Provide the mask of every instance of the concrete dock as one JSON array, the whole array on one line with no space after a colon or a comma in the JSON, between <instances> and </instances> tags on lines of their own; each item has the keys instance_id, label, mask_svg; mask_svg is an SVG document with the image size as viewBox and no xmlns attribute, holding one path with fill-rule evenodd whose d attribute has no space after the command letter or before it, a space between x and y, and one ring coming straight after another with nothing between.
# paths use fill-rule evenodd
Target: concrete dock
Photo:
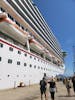
<instances>
[{"instance_id":1,"label":"concrete dock","mask_svg":"<svg viewBox=\"0 0 75 100\"><path fill-rule=\"evenodd\" d=\"M40 92L39 85L31 85L33 86L28 87L30 86L24 87L20 87L15 89L1 90L0 91L0 100L41 100L40 97ZM55 94L55 100L75 100L75 95L73 91L73 88L71 88L71 95L69 98L67 95L67 91L65 86L62 82L58 82L56 83L57 85L57 92ZM49 92L49 85L47 89L47 94L48 100L51 100ZM43 100L45 100L44 98Z\"/></svg>"}]
</instances>

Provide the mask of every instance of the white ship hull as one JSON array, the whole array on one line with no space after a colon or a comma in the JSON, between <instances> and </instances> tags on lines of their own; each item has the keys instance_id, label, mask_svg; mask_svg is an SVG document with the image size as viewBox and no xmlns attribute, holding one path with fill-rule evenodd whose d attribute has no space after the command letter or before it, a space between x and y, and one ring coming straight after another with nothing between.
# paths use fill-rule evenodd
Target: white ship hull
<instances>
[{"instance_id":1,"label":"white ship hull","mask_svg":"<svg viewBox=\"0 0 75 100\"><path fill-rule=\"evenodd\" d=\"M33 84L38 84L43 77L46 72L46 74L48 77L55 76L59 74L63 74L65 69L65 67L63 63L63 59L61 50L58 43L56 43L56 38L52 35L48 34L51 33L49 29L47 29L46 23L45 22L40 24L37 23L39 23L40 19L38 19L39 21L35 20L32 16L32 14L31 13L30 17L28 13L25 17L26 12L24 15L23 12L25 12L18 8L19 13L16 13L16 8L14 12L10 6L8 8L8 3L5 2L10 2L10 0L2 0L4 1L0 1L0 6L5 7L3 8L7 11L4 11L2 7L0 10L0 89L16 88L17 87L21 85L22 82L25 86ZM12 0L11 2L12 5L15 1ZM11 10L10 11L6 10L7 8ZM44 27L45 31L41 28ZM33 20L30 20L30 18L33 18ZM14 4L16 7L19 7L17 6ZM41 18L40 15L39 17ZM26 17L26 21L25 19ZM19 16L20 15L22 16ZM16 1L17 2L17 0Z\"/></svg>"},{"instance_id":2,"label":"white ship hull","mask_svg":"<svg viewBox=\"0 0 75 100\"><path fill-rule=\"evenodd\" d=\"M18 86L20 82L22 82L26 85L35 84L39 83L40 79L42 79L42 78L45 72L49 77L54 76L59 74L63 74L64 72L64 68L61 68L59 65L59 67L47 61L42 58L31 53L25 50L24 49L17 46L1 38L0 39L0 45L3 44L3 47L0 46L0 89L13 88ZM9 51L10 46L11 47L13 48L13 51ZM11 61L12 59L12 63L8 63L9 58ZM22 52L20 53L22 54L18 54L18 51ZM17 62L20 62L19 66L18 64L17 66ZM25 63L25 67L24 65ZM26 55L28 56L25 56Z\"/></svg>"}]
</instances>

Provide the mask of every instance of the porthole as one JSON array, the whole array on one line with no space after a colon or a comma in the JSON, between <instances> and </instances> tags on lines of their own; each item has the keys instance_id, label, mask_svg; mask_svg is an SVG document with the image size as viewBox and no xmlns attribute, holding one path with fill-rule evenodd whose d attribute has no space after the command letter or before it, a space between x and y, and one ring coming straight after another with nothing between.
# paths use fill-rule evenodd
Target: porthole
<instances>
[{"instance_id":1,"label":"porthole","mask_svg":"<svg viewBox=\"0 0 75 100\"><path fill-rule=\"evenodd\" d=\"M10 49L8 50L13 51L13 48L11 47L8 48Z\"/></svg>"},{"instance_id":2,"label":"porthole","mask_svg":"<svg viewBox=\"0 0 75 100\"><path fill-rule=\"evenodd\" d=\"M17 65L20 65L20 61L17 61Z\"/></svg>"},{"instance_id":3,"label":"porthole","mask_svg":"<svg viewBox=\"0 0 75 100\"><path fill-rule=\"evenodd\" d=\"M32 67L32 65L30 63L30 67Z\"/></svg>"},{"instance_id":4,"label":"porthole","mask_svg":"<svg viewBox=\"0 0 75 100\"><path fill-rule=\"evenodd\" d=\"M3 46L3 44L1 42L0 45L1 49Z\"/></svg>"},{"instance_id":5,"label":"porthole","mask_svg":"<svg viewBox=\"0 0 75 100\"><path fill-rule=\"evenodd\" d=\"M32 58L32 56L29 57Z\"/></svg>"},{"instance_id":6,"label":"porthole","mask_svg":"<svg viewBox=\"0 0 75 100\"><path fill-rule=\"evenodd\" d=\"M24 55L27 56L26 52Z\"/></svg>"},{"instance_id":7,"label":"porthole","mask_svg":"<svg viewBox=\"0 0 75 100\"><path fill-rule=\"evenodd\" d=\"M0 62L2 59L2 57L0 57Z\"/></svg>"},{"instance_id":8,"label":"porthole","mask_svg":"<svg viewBox=\"0 0 75 100\"><path fill-rule=\"evenodd\" d=\"M18 51L18 54L21 54L21 51Z\"/></svg>"},{"instance_id":9,"label":"porthole","mask_svg":"<svg viewBox=\"0 0 75 100\"><path fill-rule=\"evenodd\" d=\"M27 66L26 62L25 64L24 62L24 66Z\"/></svg>"},{"instance_id":10,"label":"porthole","mask_svg":"<svg viewBox=\"0 0 75 100\"><path fill-rule=\"evenodd\" d=\"M10 63L12 63L12 59L8 59L8 63L12 64Z\"/></svg>"},{"instance_id":11,"label":"porthole","mask_svg":"<svg viewBox=\"0 0 75 100\"><path fill-rule=\"evenodd\" d=\"M36 68L36 65L34 65L34 68Z\"/></svg>"},{"instance_id":12,"label":"porthole","mask_svg":"<svg viewBox=\"0 0 75 100\"><path fill-rule=\"evenodd\" d=\"M34 56L34 60L36 60L36 58Z\"/></svg>"}]
</instances>

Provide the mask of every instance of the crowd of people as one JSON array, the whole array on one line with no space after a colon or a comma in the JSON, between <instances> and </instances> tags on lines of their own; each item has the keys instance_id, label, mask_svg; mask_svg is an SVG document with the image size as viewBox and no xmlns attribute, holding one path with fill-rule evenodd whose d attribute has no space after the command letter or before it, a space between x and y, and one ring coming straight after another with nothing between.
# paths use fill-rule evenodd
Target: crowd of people
<instances>
[{"instance_id":1,"label":"crowd of people","mask_svg":"<svg viewBox=\"0 0 75 100\"><path fill-rule=\"evenodd\" d=\"M47 84L49 84L49 92L51 95L51 100L55 100L55 92L57 92L56 80L55 79L53 76L51 78L47 78L46 75L46 73L43 78L40 82L40 88L41 96L41 100L43 100L43 93L45 97L45 100L48 100L47 95ZM75 92L75 73L74 76L71 78L65 78L64 77L63 82L67 90L68 97L69 96L71 96L70 90L73 85L74 94Z\"/></svg>"}]
</instances>

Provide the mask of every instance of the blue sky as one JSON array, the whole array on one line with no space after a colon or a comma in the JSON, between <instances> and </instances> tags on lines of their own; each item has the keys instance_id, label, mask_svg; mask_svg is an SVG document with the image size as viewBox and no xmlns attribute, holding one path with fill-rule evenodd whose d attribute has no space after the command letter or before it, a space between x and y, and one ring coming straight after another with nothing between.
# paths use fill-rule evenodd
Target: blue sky
<instances>
[{"instance_id":1,"label":"blue sky","mask_svg":"<svg viewBox=\"0 0 75 100\"><path fill-rule=\"evenodd\" d=\"M64 49L62 50L67 52L67 57L65 59L66 70L65 74L68 75L72 75L73 73L73 52L74 54L73 49L73 45L75 45L75 0L33 0L34 2L37 6L44 17L47 23L50 27L54 34L57 38L60 44L61 44L61 48Z\"/></svg>"}]
</instances>

